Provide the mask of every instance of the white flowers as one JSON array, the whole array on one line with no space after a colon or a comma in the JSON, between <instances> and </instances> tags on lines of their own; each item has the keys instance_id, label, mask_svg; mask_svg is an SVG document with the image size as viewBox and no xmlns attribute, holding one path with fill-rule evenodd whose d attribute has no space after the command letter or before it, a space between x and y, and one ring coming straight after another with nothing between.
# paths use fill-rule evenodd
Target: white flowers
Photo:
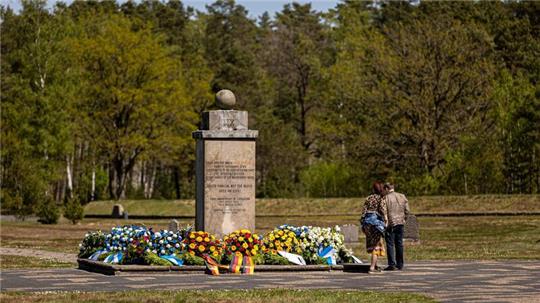
<instances>
[{"instance_id":1,"label":"white flowers","mask_svg":"<svg viewBox=\"0 0 540 303\"><path fill-rule=\"evenodd\" d=\"M301 231L298 237L301 247L305 252L305 257L311 261L315 261L318 257L318 252L321 247L323 248L331 245L335 250L334 257L338 257L340 251L344 249L343 242L343 236L340 232L340 228L336 226L332 228L326 228L307 226L293 228L292 230Z\"/></svg>"}]
</instances>

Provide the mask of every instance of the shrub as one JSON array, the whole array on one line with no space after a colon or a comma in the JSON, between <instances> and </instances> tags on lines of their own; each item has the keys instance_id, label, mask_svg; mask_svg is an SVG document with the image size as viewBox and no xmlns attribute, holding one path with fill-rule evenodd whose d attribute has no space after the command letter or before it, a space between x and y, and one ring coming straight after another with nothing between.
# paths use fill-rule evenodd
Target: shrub
<instances>
[{"instance_id":1,"label":"shrub","mask_svg":"<svg viewBox=\"0 0 540 303\"><path fill-rule=\"evenodd\" d=\"M10 195L6 190L6 192L2 191L1 202L2 200L2 208L7 210L11 214L15 215L19 219L24 221L25 218L33 214L33 205L23 202L23 198L19 195L13 195L15 196Z\"/></svg>"},{"instance_id":2,"label":"shrub","mask_svg":"<svg viewBox=\"0 0 540 303\"><path fill-rule=\"evenodd\" d=\"M36 214L39 218L39 222L43 224L54 224L58 223L58 220L60 216L60 212L58 207L53 199L49 197L45 197L38 205L36 210Z\"/></svg>"},{"instance_id":3,"label":"shrub","mask_svg":"<svg viewBox=\"0 0 540 303\"><path fill-rule=\"evenodd\" d=\"M78 223L77 222L82 220L84 216L84 209L82 206L78 197L74 197L67 200L67 201L64 208L64 217L68 219L74 224Z\"/></svg>"}]
</instances>

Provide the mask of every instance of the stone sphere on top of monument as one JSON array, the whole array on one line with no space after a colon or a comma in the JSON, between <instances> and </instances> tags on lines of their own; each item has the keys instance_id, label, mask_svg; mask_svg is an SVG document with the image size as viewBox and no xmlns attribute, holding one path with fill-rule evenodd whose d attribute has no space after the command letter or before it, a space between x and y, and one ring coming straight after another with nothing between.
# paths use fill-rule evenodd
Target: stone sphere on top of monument
<instances>
[{"instance_id":1,"label":"stone sphere on top of monument","mask_svg":"<svg viewBox=\"0 0 540 303\"><path fill-rule=\"evenodd\" d=\"M236 103L236 98L233 92L227 89L223 89L219 91L216 94L215 98L216 104L220 109L224 109L229 110L233 108L233 107Z\"/></svg>"}]
</instances>

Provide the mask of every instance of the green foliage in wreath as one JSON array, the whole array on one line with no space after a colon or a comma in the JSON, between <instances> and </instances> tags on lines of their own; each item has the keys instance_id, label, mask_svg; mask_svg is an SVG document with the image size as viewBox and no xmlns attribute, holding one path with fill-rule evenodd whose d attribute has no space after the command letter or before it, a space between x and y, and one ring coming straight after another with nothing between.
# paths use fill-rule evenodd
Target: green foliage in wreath
<instances>
[{"instance_id":1,"label":"green foliage in wreath","mask_svg":"<svg viewBox=\"0 0 540 303\"><path fill-rule=\"evenodd\" d=\"M166 260L161 258L156 254L149 251L146 251L144 255L144 263L148 265L165 266L170 266L171 264L170 262Z\"/></svg>"},{"instance_id":2,"label":"green foliage in wreath","mask_svg":"<svg viewBox=\"0 0 540 303\"><path fill-rule=\"evenodd\" d=\"M81 258L87 258L91 255L98 250L103 248L105 245L105 235L100 231L92 232L88 233L82 241L80 245L78 257Z\"/></svg>"},{"instance_id":3,"label":"green foliage in wreath","mask_svg":"<svg viewBox=\"0 0 540 303\"><path fill-rule=\"evenodd\" d=\"M182 259L184 260L184 265L205 265L204 259L200 257L192 255L188 253L184 253L181 258Z\"/></svg>"},{"instance_id":4,"label":"green foliage in wreath","mask_svg":"<svg viewBox=\"0 0 540 303\"><path fill-rule=\"evenodd\" d=\"M264 263L262 264L271 265L289 265L291 264L287 259L276 253L265 253L263 256Z\"/></svg>"}]
</instances>

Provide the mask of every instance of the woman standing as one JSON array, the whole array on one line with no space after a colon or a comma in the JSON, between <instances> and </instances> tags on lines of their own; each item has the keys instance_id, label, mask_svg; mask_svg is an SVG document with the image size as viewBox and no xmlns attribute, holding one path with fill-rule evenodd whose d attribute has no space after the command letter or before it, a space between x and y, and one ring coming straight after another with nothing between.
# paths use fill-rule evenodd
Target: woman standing
<instances>
[{"instance_id":1,"label":"woman standing","mask_svg":"<svg viewBox=\"0 0 540 303\"><path fill-rule=\"evenodd\" d=\"M364 206L361 221L362 229L366 237L366 246L368 254L371 254L371 263L369 273L376 273L380 272L377 262L378 256L385 256L384 246L382 241L382 237L388 221L387 214L386 203L384 197L384 185L380 182L375 182L373 185L373 193L367 197Z\"/></svg>"}]
</instances>

